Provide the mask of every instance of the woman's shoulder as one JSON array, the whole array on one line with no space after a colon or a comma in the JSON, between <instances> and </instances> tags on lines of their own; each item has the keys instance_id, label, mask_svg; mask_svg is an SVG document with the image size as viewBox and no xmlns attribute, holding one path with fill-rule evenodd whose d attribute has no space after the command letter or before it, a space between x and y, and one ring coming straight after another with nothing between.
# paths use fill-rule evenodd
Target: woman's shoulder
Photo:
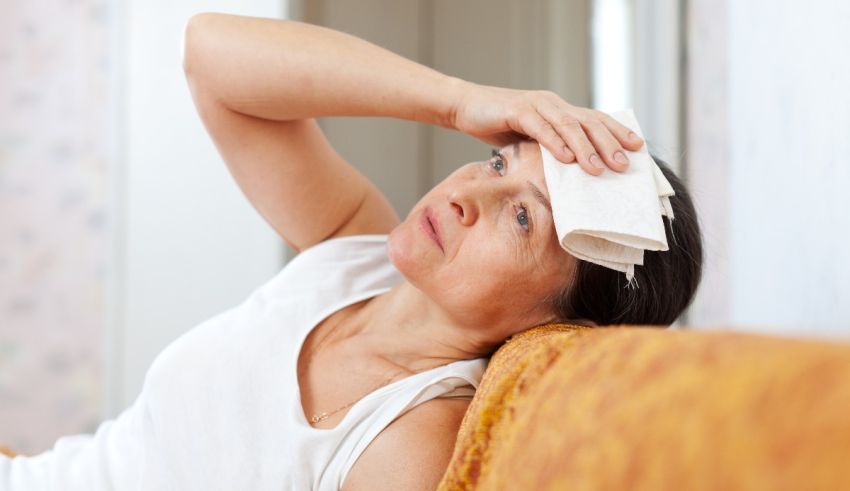
<instances>
[{"instance_id":1,"label":"woman's shoulder","mask_svg":"<svg viewBox=\"0 0 850 491\"><path fill-rule=\"evenodd\" d=\"M330 251L349 251L378 250L385 249L389 235L385 234L364 234L362 235L349 235L333 237L315 244L297 253L295 258L302 257L306 257L328 253Z\"/></svg>"},{"instance_id":2,"label":"woman's shoulder","mask_svg":"<svg viewBox=\"0 0 850 491\"><path fill-rule=\"evenodd\" d=\"M418 405L395 420L380 432L363 452L347 476L341 489L348 491L371 489L436 489L450 461L460 424L471 401L463 398L435 398Z\"/></svg>"},{"instance_id":3,"label":"woman's shoulder","mask_svg":"<svg viewBox=\"0 0 850 491\"><path fill-rule=\"evenodd\" d=\"M376 261L389 263L387 252L387 235L349 235L351 236L336 237L318 243L297 253L285 266L283 270L313 267L321 267L321 265L351 262Z\"/></svg>"},{"instance_id":4,"label":"woman's shoulder","mask_svg":"<svg viewBox=\"0 0 850 491\"><path fill-rule=\"evenodd\" d=\"M346 296L361 291L379 290L393 286L401 280L400 275L387 256L387 235L357 235L340 237L327 240L303 250L288 262L277 275L261 288L266 297L285 298L301 294L314 295Z\"/></svg>"}]
</instances>

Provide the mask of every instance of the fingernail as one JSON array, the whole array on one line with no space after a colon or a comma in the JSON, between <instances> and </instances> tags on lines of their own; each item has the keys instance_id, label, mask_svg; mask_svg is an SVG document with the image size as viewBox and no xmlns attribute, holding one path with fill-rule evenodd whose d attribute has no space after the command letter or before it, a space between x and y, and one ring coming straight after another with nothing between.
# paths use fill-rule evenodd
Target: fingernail
<instances>
[{"instance_id":1,"label":"fingernail","mask_svg":"<svg viewBox=\"0 0 850 491\"><path fill-rule=\"evenodd\" d=\"M590 164L594 167L598 169L603 169L604 165L602 161L598 156L597 154L592 154L589 159Z\"/></svg>"},{"instance_id":2,"label":"fingernail","mask_svg":"<svg viewBox=\"0 0 850 491\"><path fill-rule=\"evenodd\" d=\"M623 165L627 165L629 163L629 159L627 157L623 152L619 151L616 151L614 155L614 160Z\"/></svg>"},{"instance_id":3,"label":"fingernail","mask_svg":"<svg viewBox=\"0 0 850 491\"><path fill-rule=\"evenodd\" d=\"M631 131L628 135L628 138L631 140L636 141L640 141L641 139L636 133L632 132Z\"/></svg>"}]
</instances>

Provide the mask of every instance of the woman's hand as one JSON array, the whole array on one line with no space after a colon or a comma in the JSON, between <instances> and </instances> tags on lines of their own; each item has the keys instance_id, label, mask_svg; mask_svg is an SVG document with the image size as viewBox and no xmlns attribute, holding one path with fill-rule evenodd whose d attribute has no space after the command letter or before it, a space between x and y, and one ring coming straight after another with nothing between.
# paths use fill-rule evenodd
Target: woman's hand
<instances>
[{"instance_id":1,"label":"woman's hand","mask_svg":"<svg viewBox=\"0 0 850 491\"><path fill-rule=\"evenodd\" d=\"M463 84L464 88L453 112L453 127L489 144L503 146L524 138L529 137L539 142L561 161L567 163L577 161L586 172L598 176L606 166L616 171L625 171L628 166L628 160L622 149L638 150L644 142L637 135L605 113L571 105L551 91L528 91L470 84Z\"/></svg>"}]
</instances>

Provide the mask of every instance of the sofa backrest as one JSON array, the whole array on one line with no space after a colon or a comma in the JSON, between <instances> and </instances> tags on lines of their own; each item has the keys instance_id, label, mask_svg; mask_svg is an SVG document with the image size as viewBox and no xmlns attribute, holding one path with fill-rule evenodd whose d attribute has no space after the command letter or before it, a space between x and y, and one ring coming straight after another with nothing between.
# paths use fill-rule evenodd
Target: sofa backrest
<instances>
[{"instance_id":1,"label":"sofa backrest","mask_svg":"<svg viewBox=\"0 0 850 491\"><path fill-rule=\"evenodd\" d=\"M667 330L647 327L585 328L552 324L518 334L495 353L462 424L451 463L441 483L440 490L473 489L707 489L850 489L850 344L803 340L720 331Z\"/></svg>"}]
</instances>

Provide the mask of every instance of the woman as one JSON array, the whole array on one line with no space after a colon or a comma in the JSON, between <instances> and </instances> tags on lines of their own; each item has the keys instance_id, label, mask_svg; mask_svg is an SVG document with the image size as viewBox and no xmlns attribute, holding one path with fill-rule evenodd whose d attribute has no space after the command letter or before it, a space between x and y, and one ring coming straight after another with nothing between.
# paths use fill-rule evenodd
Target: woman
<instances>
[{"instance_id":1,"label":"woman","mask_svg":"<svg viewBox=\"0 0 850 491\"><path fill-rule=\"evenodd\" d=\"M485 87L443 75L346 34L302 23L204 13L191 19L186 30L184 66L197 109L237 183L269 224L295 249L303 252L241 305L207 321L173 343L153 363L138 401L115 421L105 422L94 436L60 439L51 455L1 463L0 488L10 482L34 490L50 481L61 489L434 489L446 468L460 422L490 354L512 334L552 321L671 323L687 305L697 286L701 261L699 234L687 192L669 170L664 170L675 189L676 241L670 252L649 254L636 279L651 288L622 289L621 274L575 260L558 245L553 224L536 140L564 162L576 162L591 175L628 168L623 148L637 150L643 142L607 115L570 105L553 93ZM330 147L313 118L344 115L396 117L456 129L503 148L488 160L461 167L422 198L402 222L380 192Z\"/></svg>"}]
</instances>

